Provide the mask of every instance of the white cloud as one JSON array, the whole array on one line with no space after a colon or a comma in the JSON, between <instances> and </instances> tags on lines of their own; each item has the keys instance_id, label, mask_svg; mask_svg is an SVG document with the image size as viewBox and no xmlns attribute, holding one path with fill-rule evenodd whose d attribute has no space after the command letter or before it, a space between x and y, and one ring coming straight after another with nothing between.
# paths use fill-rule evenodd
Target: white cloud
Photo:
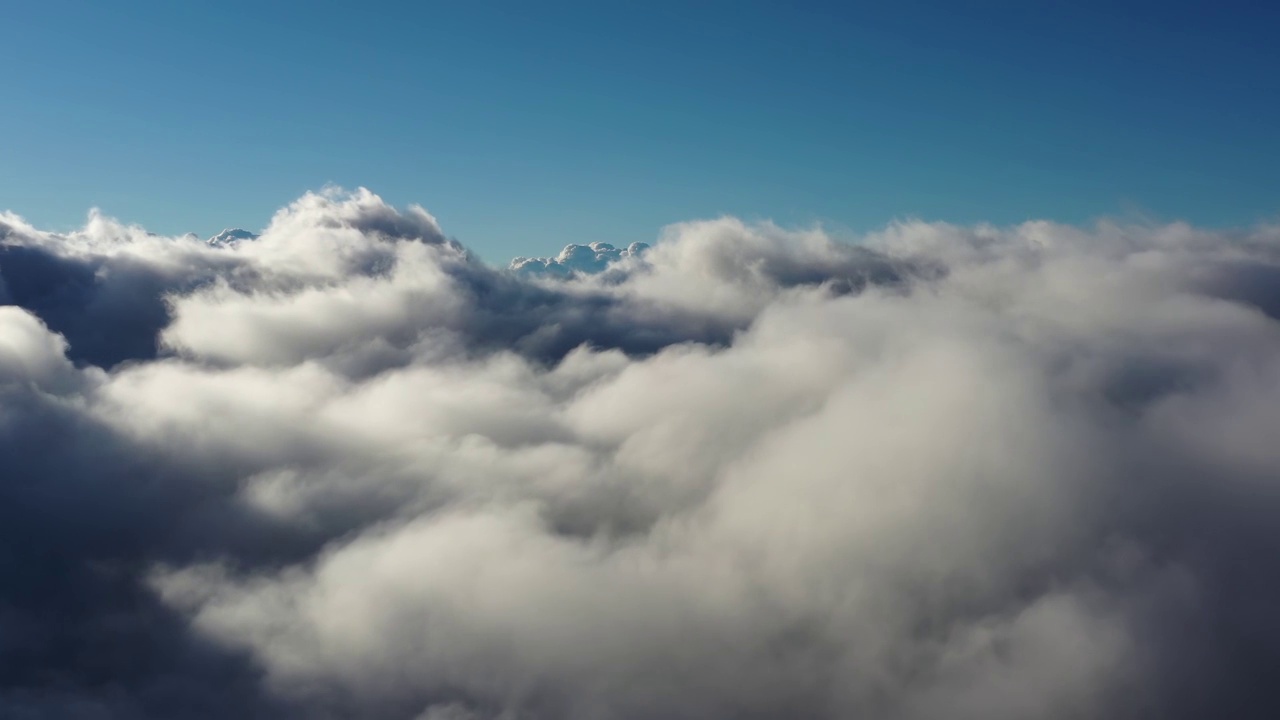
<instances>
[{"instance_id":1,"label":"white cloud","mask_svg":"<svg viewBox=\"0 0 1280 720\"><path fill-rule=\"evenodd\" d=\"M609 265L631 258L640 258L650 247L647 243L633 242L625 248L617 248L611 244L603 242L594 242L586 245L568 244L556 257L517 257L510 262L509 268L517 273L534 276L546 275L560 277L567 277L577 273L597 273L605 270Z\"/></svg>"},{"instance_id":2,"label":"white cloud","mask_svg":"<svg viewBox=\"0 0 1280 720\"><path fill-rule=\"evenodd\" d=\"M1226 234L1187 227L895 224L850 246L822 233L723 219L672 226L644 256L607 257L601 273L529 277L481 265L418 208L399 214L369 192L326 192L283 209L258 240L211 249L193 240L155 238L96 216L81 234L45 234L6 215L0 272L17 307L0 310L0 450L26 448L7 492L0 541L34 537L57 550L58 581L18 554L0 554L0 631L11 618L34 627L31 643L0 651L0 680L26 694L0 694L0 707L29 708L38 681L5 669L21 662L60 677L58 708L80 703L124 716L173 717L165 698L184 697L217 676L237 679L207 714L411 718L1192 717L1231 709L1280 707L1259 670L1280 657L1273 615L1279 459L1271 431L1280 421L1280 305L1267 280L1280 277L1280 236L1272 229ZM75 347L98 339L77 318L121 320L117 308L162 308L150 327L162 342L103 371ZM66 654L36 653L66 626L82 627ZM39 608L75 589L85 602L41 616ZM81 659L101 647L117 649L104 668ZM40 268L41 294L10 268ZM102 672L124 689L110 698L94 688ZM148 279L136 298L112 277ZM101 345L102 358L132 350Z\"/></svg>"}]
</instances>

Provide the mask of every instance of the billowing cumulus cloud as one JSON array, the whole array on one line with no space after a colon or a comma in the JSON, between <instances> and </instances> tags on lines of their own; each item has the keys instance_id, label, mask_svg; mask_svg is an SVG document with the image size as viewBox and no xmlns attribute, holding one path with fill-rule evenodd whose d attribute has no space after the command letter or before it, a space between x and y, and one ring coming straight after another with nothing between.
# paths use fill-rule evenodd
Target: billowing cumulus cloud
<instances>
[{"instance_id":1,"label":"billowing cumulus cloud","mask_svg":"<svg viewBox=\"0 0 1280 720\"><path fill-rule=\"evenodd\" d=\"M556 257L518 257L513 259L509 265L510 269L520 274L568 276L577 273L596 273L605 270L609 265L625 258L638 257L651 247L647 243L635 242L622 250L606 242L595 242L586 245L576 244L567 245Z\"/></svg>"},{"instance_id":2,"label":"billowing cumulus cloud","mask_svg":"<svg viewBox=\"0 0 1280 720\"><path fill-rule=\"evenodd\" d=\"M1221 232L1180 225L1071 227L1039 222L1004 228L904 221L848 244L811 231L722 219L673 225L644 253L594 248L580 272L522 272L483 265L420 208L396 211L370 192L308 194L278 213L257 238L210 244L193 237L159 238L95 214L82 231L56 235L0 215L0 717L22 718L403 718L407 720L646 720L658 718L1133 718L1274 717L1280 705L1270 677L1280 659L1280 230Z\"/></svg>"}]
</instances>

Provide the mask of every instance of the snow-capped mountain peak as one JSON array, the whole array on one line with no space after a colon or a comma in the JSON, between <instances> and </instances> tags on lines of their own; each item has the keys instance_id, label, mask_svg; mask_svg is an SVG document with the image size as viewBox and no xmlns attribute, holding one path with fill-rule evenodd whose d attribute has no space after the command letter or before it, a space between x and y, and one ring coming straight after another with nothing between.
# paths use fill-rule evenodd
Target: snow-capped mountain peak
<instances>
[{"instance_id":1,"label":"snow-capped mountain peak","mask_svg":"<svg viewBox=\"0 0 1280 720\"><path fill-rule=\"evenodd\" d=\"M258 235L249 231L238 228L227 228L205 241L212 246L222 246L231 245L243 240L253 240L258 238Z\"/></svg>"}]
</instances>

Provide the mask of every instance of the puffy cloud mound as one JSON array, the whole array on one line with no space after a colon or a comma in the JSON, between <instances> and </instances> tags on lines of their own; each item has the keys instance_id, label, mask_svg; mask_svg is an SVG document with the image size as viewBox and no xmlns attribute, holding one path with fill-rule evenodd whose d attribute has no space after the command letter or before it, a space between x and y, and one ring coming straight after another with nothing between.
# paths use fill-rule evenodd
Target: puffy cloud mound
<instances>
[{"instance_id":1,"label":"puffy cloud mound","mask_svg":"<svg viewBox=\"0 0 1280 720\"><path fill-rule=\"evenodd\" d=\"M307 195L279 212L257 240L210 245L194 237L159 238L94 214L81 232L44 233L11 214L0 217L0 717L23 718L296 718L515 719L1276 717L1280 703L1271 679L1280 649L1280 230L1206 231L1184 225L1071 227L1039 222L1006 228L901 222L847 245L821 233L724 219L671 226L644 256L606 251L601 273L522 273L481 264L419 207L399 212L365 190Z\"/></svg>"},{"instance_id":2,"label":"puffy cloud mound","mask_svg":"<svg viewBox=\"0 0 1280 720\"><path fill-rule=\"evenodd\" d=\"M555 257L518 257L513 259L509 266L511 270L527 275L544 275L567 276L577 273L596 273L605 270L609 265L627 258L638 257L651 247L647 243L634 242L624 249L619 249L608 243L602 242L595 242L587 245L569 244Z\"/></svg>"}]
</instances>

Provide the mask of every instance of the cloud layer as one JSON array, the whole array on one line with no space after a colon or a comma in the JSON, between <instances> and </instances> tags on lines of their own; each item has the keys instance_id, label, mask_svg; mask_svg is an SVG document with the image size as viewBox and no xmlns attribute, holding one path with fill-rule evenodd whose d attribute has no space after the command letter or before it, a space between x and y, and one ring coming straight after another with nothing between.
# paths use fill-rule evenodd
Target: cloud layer
<instances>
[{"instance_id":1,"label":"cloud layer","mask_svg":"<svg viewBox=\"0 0 1280 720\"><path fill-rule=\"evenodd\" d=\"M13 215L0 215L0 712L12 718L404 718L408 720L538 719L1275 717L1280 702L1270 680L1280 649L1280 230L1206 231L1183 225L1071 227L1039 222L1008 228L901 222L847 245L823 234L723 219L674 225L646 252L592 250L590 273L505 271L481 264L419 207L399 212L365 190L307 195L278 213L257 240L210 245L193 237L159 238L95 214L81 232L42 232Z\"/></svg>"}]
</instances>

